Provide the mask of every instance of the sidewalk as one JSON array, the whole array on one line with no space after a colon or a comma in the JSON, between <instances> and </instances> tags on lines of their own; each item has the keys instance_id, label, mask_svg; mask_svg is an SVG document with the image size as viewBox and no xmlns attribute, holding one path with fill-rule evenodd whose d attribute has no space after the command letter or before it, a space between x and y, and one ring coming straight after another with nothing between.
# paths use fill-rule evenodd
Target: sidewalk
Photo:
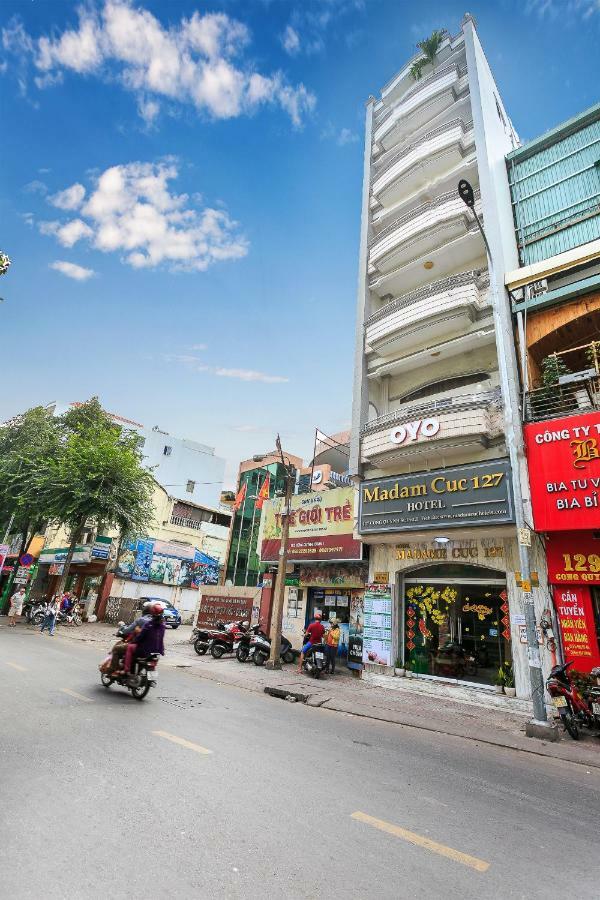
<instances>
[{"instance_id":1,"label":"sidewalk","mask_svg":"<svg viewBox=\"0 0 600 900\"><path fill-rule=\"evenodd\" d=\"M293 695L310 706L469 739L488 744L581 764L600 769L600 739L585 733L578 743L562 733L560 741L553 743L525 737L525 723L531 718L530 703L472 688L444 683L366 674L360 679L352 677L346 667L340 667L340 674L316 680L297 674L295 666L286 666L278 672L248 664L242 665L230 657L215 661L210 655L198 657L189 641L191 626L182 626L175 631L167 630L167 654L162 665L186 669L191 675L238 688L262 693L274 691L277 696ZM77 628L59 628L56 633L64 638L99 644L98 661L114 640L115 626L97 623Z\"/></svg>"}]
</instances>

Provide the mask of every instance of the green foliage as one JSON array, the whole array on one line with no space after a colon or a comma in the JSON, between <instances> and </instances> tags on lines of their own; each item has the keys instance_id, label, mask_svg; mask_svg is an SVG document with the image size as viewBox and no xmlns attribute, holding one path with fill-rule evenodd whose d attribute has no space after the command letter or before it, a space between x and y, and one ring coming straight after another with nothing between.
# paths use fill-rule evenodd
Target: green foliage
<instances>
[{"instance_id":1,"label":"green foliage","mask_svg":"<svg viewBox=\"0 0 600 900\"><path fill-rule=\"evenodd\" d=\"M494 684L500 686L504 686L505 682L505 676L504 667L505 666L501 665L498 670L496 675L494 679Z\"/></svg>"},{"instance_id":2,"label":"green foliage","mask_svg":"<svg viewBox=\"0 0 600 900\"><path fill-rule=\"evenodd\" d=\"M551 387L558 384L560 376L570 373L570 370L564 361L562 357L556 354L551 354L543 359L541 367L542 369L542 382L544 387Z\"/></svg>"},{"instance_id":3,"label":"green foliage","mask_svg":"<svg viewBox=\"0 0 600 900\"><path fill-rule=\"evenodd\" d=\"M589 366L595 368L596 372L600 374L600 342L593 340L586 350L586 359Z\"/></svg>"},{"instance_id":4,"label":"green foliage","mask_svg":"<svg viewBox=\"0 0 600 900\"><path fill-rule=\"evenodd\" d=\"M515 681L513 668L511 663L505 662L503 668L504 678L503 683L505 687L510 688L515 688Z\"/></svg>"},{"instance_id":5,"label":"green foliage","mask_svg":"<svg viewBox=\"0 0 600 900\"><path fill-rule=\"evenodd\" d=\"M418 58L412 65L410 70L410 74L414 81L421 79L423 68L429 64L434 65L439 48L447 33L445 30L434 30L429 37L421 41L417 42L417 47L423 55Z\"/></svg>"}]
</instances>

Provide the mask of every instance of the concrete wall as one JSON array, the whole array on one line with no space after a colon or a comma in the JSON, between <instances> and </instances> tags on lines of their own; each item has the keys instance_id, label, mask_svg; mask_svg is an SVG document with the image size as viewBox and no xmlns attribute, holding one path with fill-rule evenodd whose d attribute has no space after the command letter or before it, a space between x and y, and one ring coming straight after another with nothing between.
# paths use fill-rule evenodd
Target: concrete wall
<instances>
[{"instance_id":1,"label":"concrete wall","mask_svg":"<svg viewBox=\"0 0 600 900\"><path fill-rule=\"evenodd\" d=\"M197 588L185 588L166 585L135 581L127 579L114 578L110 594L113 597L131 598L152 597L171 602L181 613L183 624L191 624L198 600L199 592Z\"/></svg>"}]
</instances>

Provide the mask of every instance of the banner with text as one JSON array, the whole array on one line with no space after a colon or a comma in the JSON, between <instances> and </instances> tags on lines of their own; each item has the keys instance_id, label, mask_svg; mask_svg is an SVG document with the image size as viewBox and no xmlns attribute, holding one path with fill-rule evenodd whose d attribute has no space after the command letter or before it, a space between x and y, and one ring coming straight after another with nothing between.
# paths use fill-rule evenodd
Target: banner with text
<instances>
[{"instance_id":1,"label":"banner with text","mask_svg":"<svg viewBox=\"0 0 600 900\"><path fill-rule=\"evenodd\" d=\"M593 612L590 589L586 587L572 585L568 588L558 587L553 588L554 601L562 636L565 661L574 660L576 670L583 672L590 672L593 667L600 665L600 654Z\"/></svg>"},{"instance_id":2,"label":"banner with text","mask_svg":"<svg viewBox=\"0 0 600 900\"><path fill-rule=\"evenodd\" d=\"M366 586L364 598L363 663L391 666L392 640L392 585L374 583Z\"/></svg>"}]
</instances>

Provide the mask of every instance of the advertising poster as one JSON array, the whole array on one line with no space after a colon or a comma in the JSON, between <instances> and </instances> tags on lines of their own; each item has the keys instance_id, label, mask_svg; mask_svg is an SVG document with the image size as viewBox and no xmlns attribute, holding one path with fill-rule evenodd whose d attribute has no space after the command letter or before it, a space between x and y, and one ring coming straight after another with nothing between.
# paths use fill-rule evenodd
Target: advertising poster
<instances>
[{"instance_id":1,"label":"advertising poster","mask_svg":"<svg viewBox=\"0 0 600 900\"><path fill-rule=\"evenodd\" d=\"M9 551L9 546L5 544L0 544L0 572L4 565L7 556Z\"/></svg>"},{"instance_id":2,"label":"advertising poster","mask_svg":"<svg viewBox=\"0 0 600 900\"><path fill-rule=\"evenodd\" d=\"M203 592L197 617L196 628L213 628L220 622L227 623L246 619L251 620L253 605L253 597L218 595Z\"/></svg>"},{"instance_id":3,"label":"advertising poster","mask_svg":"<svg viewBox=\"0 0 600 900\"><path fill-rule=\"evenodd\" d=\"M348 649L347 664L350 669L363 669L363 644L364 622L364 597L362 592L353 592L351 596L348 632Z\"/></svg>"},{"instance_id":4,"label":"advertising poster","mask_svg":"<svg viewBox=\"0 0 600 900\"><path fill-rule=\"evenodd\" d=\"M362 544L353 538L354 522L354 487L342 487L320 493L301 494L293 497L291 503L291 516L288 555L290 562L315 562L333 560L354 560L362 558ZM281 543L283 497L264 502L259 535L261 551L261 561L266 562L278 562Z\"/></svg>"},{"instance_id":5,"label":"advertising poster","mask_svg":"<svg viewBox=\"0 0 600 900\"><path fill-rule=\"evenodd\" d=\"M558 532L548 534L546 542L546 551L548 567L548 579L550 583L559 584L591 584L600 585L600 532L575 532L564 533Z\"/></svg>"},{"instance_id":6,"label":"advertising poster","mask_svg":"<svg viewBox=\"0 0 600 900\"><path fill-rule=\"evenodd\" d=\"M525 425L524 432L527 455L535 529L539 531L549 531L597 529L600 521L600 411L582 415Z\"/></svg>"},{"instance_id":7,"label":"advertising poster","mask_svg":"<svg viewBox=\"0 0 600 900\"><path fill-rule=\"evenodd\" d=\"M565 661L574 660L576 670L587 673L593 668L600 665L600 656L592 606L590 588L572 585L568 588L558 587L553 587L554 601L561 631Z\"/></svg>"},{"instance_id":8,"label":"advertising poster","mask_svg":"<svg viewBox=\"0 0 600 900\"><path fill-rule=\"evenodd\" d=\"M148 580L154 545L153 541L149 540L138 540L135 561L131 577L135 580L146 581Z\"/></svg>"},{"instance_id":9,"label":"advertising poster","mask_svg":"<svg viewBox=\"0 0 600 900\"><path fill-rule=\"evenodd\" d=\"M149 581L155 583L164 583L165 572L166 568L167 557L161 554L154 553L152 559L149 570Z\"/></svg>"},{"instance_id":10,"label":"advertising poster","mask_svg":"<svg viewBox=\"0 0 600 900\"><path fill-rule=\"evenodd\" d=\"M363 663L390 666L392 649L392 587L387 584L370 584L365 587L364 600Z\"/></svg>"},{"instance_id":11,"label":"advertising poster","mask_svg":"<svg viewBox=\"0 0 600 900\"><path fill-rule=\"evenodd\" d=\"M366 568L359 564L341 564L328 566L302 566L300 569L298 585L304 587L323 587L360 588L364 587L366 572Z\"/></svg>"}]
</instances>

